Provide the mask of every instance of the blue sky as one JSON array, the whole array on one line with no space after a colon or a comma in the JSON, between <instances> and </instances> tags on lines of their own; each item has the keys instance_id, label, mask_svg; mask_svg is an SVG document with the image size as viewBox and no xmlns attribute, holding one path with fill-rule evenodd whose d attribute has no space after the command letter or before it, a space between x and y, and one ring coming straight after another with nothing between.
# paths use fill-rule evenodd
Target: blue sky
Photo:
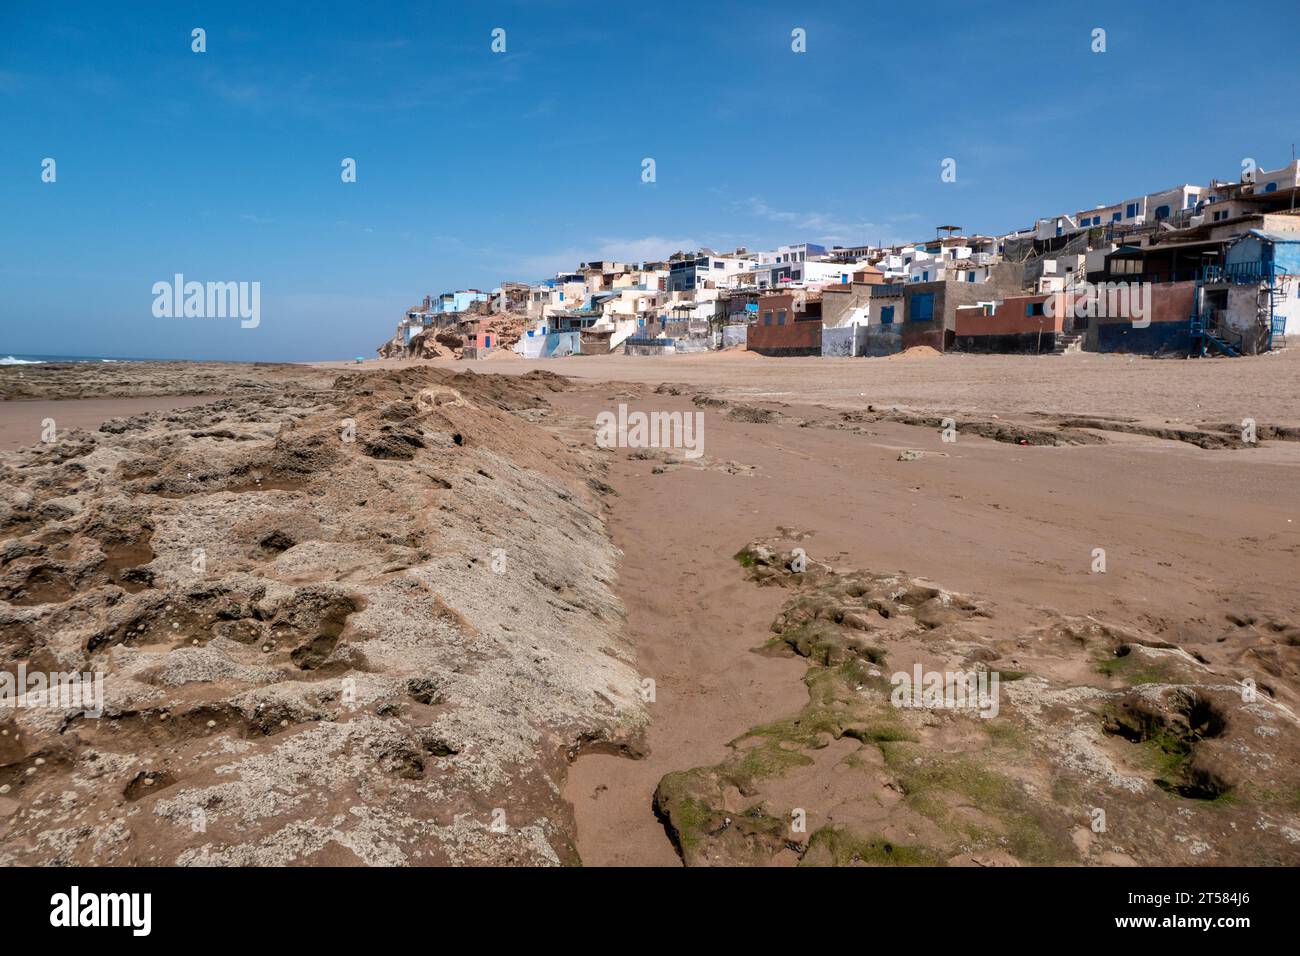
<instances>
[{"instance_id":1,"label":"blue sky","mask_svg":"<svg viewBox=\"0 0 1300 956\"><path fill-rule=\"evenodd\" d=\"M1296 53L1293 3L1253 2L1245 15L1217 3L991 3L979 5L696 3L318 3L305 15L271 3L0 3L0 353L310 361L373 354L403 309L429 292L540 278L584 259L654 257L685 247L925 239L943 222L986 233L1180 183L1235 177L1245 156L1270 169L1287 163L1300 130L1300 54ZM179 272L199 281L259 281L262 289L261 325L244 330L236 319L154 318L151 286ZM357 183L340 182L342 158L357 159ZM957 159L957 182L940 182L940 163ZM1107 30L1105 54L1090 52L1093 28ZM506 54L491 52L491 30L506 29ZM40 181L45 156L57 161L57 183ZM190 51L194 27L207 30L207 52ZM641 182L642 158L655 159L657 182ZM807 31L807 53L790 50L795 27Z\"/></svg>"}]
</instances>

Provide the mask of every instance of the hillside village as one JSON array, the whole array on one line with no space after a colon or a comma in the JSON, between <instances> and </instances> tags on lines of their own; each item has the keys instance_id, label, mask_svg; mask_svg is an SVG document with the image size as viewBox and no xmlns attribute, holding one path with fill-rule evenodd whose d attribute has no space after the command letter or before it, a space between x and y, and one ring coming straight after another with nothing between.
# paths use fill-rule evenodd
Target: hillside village
<instances>
[{"instance_id":1,"label":"hillside village","mask_svg":"<svg viewBox=\"0 0 1300 956\"><path fill-rule=\"evenodd\" d=\"M1213 180L1206 187L1186 184L1077 212L1038 219L1031 227L1002 235L964 234L961 226L939 225L934 239L891 246L826 247L808 241L763 251L680 250L666 260L631 263L592 260L540 282L505 282L491 290L466 289L428 297L402 315L393 338L378 349L382 357L430 358L448 354L473 360L507 348L528 359L597 354L657 355L740 347L766 355L883 356L918 347L939 351L1056 354L1079 350L1175 356L1238 356L1285 348L1288 336L1300 335L1300 161L1268 172L1247 165L1238 181Z\"/></svg>"}]
</instances>

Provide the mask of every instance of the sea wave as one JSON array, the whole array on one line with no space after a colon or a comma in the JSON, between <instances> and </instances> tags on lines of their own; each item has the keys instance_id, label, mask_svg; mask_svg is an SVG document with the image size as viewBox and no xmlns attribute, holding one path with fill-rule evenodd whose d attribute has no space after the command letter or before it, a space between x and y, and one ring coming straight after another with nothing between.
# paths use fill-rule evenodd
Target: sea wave
<instances>
[{"instance_id":1,"label":"sea wave","mask_svg":"<svg viewBox=\"0 0 1300 956\"><path fill-rule=\"evenodd\" d=\"M46 364L40 360L29 360L17 358L13 356L7 356L0 359L0 366L38 364Z\"/></svg>"}]
</instances>

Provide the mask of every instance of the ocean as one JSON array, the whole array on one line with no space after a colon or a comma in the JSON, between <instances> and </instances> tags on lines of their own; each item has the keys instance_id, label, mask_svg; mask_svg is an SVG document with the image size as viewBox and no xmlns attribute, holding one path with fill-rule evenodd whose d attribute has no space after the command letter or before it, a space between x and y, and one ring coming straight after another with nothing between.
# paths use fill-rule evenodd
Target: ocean
<instances>
[{"instance_id":1,"label":"ocean","mask_svg":"<svg viewBox=\"0 0 1300 956\"><path fill-rule=\"evenodd\" d=\"M156 359L148 359L121 357L77 356L39 355L34 354L0 355L0 366L9 366L60 363L90 363L136 361L161 361Z\"/></svg>"}]
</instances>

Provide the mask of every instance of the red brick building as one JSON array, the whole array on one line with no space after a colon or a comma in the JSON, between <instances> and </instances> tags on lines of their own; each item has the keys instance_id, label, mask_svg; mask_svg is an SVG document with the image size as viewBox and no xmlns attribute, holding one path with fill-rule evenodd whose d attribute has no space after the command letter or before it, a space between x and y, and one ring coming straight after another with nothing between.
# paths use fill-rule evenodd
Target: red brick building
<instances>
[{"instance_id":1,"label":"red brick building","mask_svg":"<svg viewBox=\"0 0 1300 956\"><path fill-rule=\"evenodd\" d=\"M747 346L749 350L772 356L821 355L822 305L819 293L802 290L791 290L761 296L758 301L757 320L748 327Z\"/></svg>"}]
</instances>

